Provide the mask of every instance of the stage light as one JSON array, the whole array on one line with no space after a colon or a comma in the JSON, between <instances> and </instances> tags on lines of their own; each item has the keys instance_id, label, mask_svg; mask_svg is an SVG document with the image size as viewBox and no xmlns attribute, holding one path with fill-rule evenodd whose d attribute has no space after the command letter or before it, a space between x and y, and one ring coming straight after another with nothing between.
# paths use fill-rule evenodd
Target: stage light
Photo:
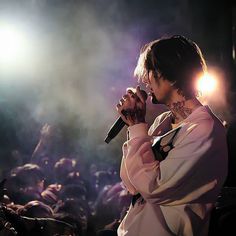
<instances>
[{"instance_id":1,"label":"stage light","mask_svg":"<svg viewBox=\"0 0 236 236\"><path fill-rule=\"evenodd\" d=\"M217 81L215 76L213 74L205 73L204 75L199 78L197 85L199 92L204 95L207 95L211 93L216 90L217 85Z\"/></svg>"},{"instance_id":2,"label":"stage light","mask_svg":"<svg viewBox=\"0 0 236 236\"><path fill-rule=\"evenodd\" d=\"M21 63L25 58L28 53L29 49L29 43L25 34L18 29L13 25L4 24L0 24L0 66L3 67L9 66L13 66L18 63Z\"/></svg>"}]
</instances>

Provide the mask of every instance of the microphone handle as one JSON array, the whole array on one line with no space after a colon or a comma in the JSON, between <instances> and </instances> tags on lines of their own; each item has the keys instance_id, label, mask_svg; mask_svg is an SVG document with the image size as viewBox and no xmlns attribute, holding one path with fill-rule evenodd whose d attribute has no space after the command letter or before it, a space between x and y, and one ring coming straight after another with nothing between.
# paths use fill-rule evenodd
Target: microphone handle
<instances>
[{"instance_id":1,"label":"microphone handle","mask_svg":"<svg viewBox=\"0 0 236 236\"><path fill-rule=\"evenodd\" d=\"M126 124L122 119L120 116L115 122L113 126L112 126L108 132L107 136L104 141L107 143L109 143L122 129Z\"/></svg>"}]
</instances>

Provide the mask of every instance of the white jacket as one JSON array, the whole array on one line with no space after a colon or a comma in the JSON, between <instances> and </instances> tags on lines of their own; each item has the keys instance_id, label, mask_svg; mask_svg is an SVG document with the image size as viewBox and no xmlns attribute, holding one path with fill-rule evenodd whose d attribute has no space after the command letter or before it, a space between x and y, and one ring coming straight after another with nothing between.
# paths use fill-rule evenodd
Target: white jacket
<instances>
[{"instance_id":1,"label":"white jacket","mask_svg":"<svg viewBox=\"0 0 236 236\"><path fill-rule=\"evenodd\" d=\"M130 193L134 195L140 193L144 200L139 199L134 206L131 205L126 215L119 226L118 231L118 236L169 236L173 235L186 236L207 236L210 213L223 184L227 174L227 156L226 133L225 129L220 121L210 110L207 106L202 106L197 109L185 119L180 130L174 140L174 148L170 150L165 160L160 162L155 160L151 147L154 136L162 135L171 129L171 112L166 112L156 118L148 133L147 124L144 123L135 125L128 128L129 136L129 140L123 144L123 155L120 173L123 182Z\"/></svg>"}]
</instances>

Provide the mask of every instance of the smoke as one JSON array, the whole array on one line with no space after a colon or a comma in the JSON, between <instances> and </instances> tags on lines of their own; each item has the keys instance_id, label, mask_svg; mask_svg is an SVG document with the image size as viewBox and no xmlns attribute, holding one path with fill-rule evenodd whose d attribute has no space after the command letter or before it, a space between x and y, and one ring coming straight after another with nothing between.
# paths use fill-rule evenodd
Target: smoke
<instances>
[{"instance_id":1,"label":"smoke","mask_svg":"<svg viewBox=\"0 0 236 236\"><path fill-rule=\"evenodd\" d=\"M46 36L46 40L45 54L43 59L41 75L39 81L42 88L38 104L33 109L35 119L53 124L66 124L69 126L82 127L82 131L75 137L79 143L79 147L83 147L91 156L98 152L96 150L97 145L103 144L103 140L110 124L116 116L115 104L125 89L132 81L129 71L132 67L133 59L131 53L135 44L135 40L131 35L119 31L119 25L112 22L107 22L99 18L99 14L90 7L85 5L74 9L59 9L54 13L53 24L48 30L54 32ZM73 118L73 124L69 123Z\"/></svg>"},{"instance_id":2,"label":"smoke","mask_svg":"<svg viewBox=\"0 0 236 236\"><path fill-rule=\"evenodd\" d=\"M164 3L152 1L141 2L111 1L106 0L94 1L55 1L25 0L20 4L16 1L5 1L5 9L4 14L8 19L12 18L17 19L26 24L29 31L32 35L31 39L34 50L27 62L28 67L18 73L8 75L1 89L2 93L2 102L14 111L11 115L13 125L22 127L16 130L19 142L26 142L32 151L39 134L40 128L45 122L64 129L63 133L68 140L74 144L71 150L83 149L88 156L120 161L118 155L121 155L121 145L125 137L125 130L109 146L103 141L109 128L117 116L115 106L119 99L125 91L126 87L135 86L137 82L132 76L140 47L146 42L164 35L180 34L191 35L191 20L185 20L189 17L187 1L182 0L177 6L174 0ZM10 15L13 8L15 16ZM33 139L31 137L34 132Z\"/></svg>"},{"instance_id":3,"label":"smoke","mask_svg":"<svg viewBox=\"0 0 236 236\"><path fill-rule=\"evenodd\" d=\"M104 2L104 7L108 6L104 16L104 10L100 6L95 8L88 4L69 3L65 4L46 4L37 5L37 0L28 7L29 13L21 8L21 12L29 16L31 20L28 27L33 35L34 55L27 61L28 67L16 73L9 72L4 80L7 85L4 89L9 107L16 98L17 104L14 108L18 114L17 107L23 106L27 115L15 116L16 119L22 119L21 125L25 126L33 120L38 125L36 130L39 136L39 127L46 123L72 131L77 130L78 134L65 132L70 141L90 152L91 157L95 152L99 144L98 150L102 149L103 140L109 127L117 115L115 108L116 103L127 87L135 83L131 76L135 61L134 51L138 51L136 39L130 34L122 29L119 19L121 15L117 4L108 4ZM17 132L21 133L17 136L27 135L20 128ZM38 13L35 17L33 13ZM29 144L32 149L33 144ZM14 93L7 89L10 88Z\"/></svg>"}]
</instances>

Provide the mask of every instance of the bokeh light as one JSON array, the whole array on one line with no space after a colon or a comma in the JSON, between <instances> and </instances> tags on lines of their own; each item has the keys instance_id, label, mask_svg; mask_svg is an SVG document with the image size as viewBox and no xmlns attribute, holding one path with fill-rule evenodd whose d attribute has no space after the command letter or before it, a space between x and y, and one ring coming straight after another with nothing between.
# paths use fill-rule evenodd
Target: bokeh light
<instances>
[{"instance_id":1,"label":"bokeh light","mask_svg":"<svg viewBox=\"0 0 236 236\"><path fill-rule=\"evenodd\" d=\"M217 86L217 79L215 75L211 73L205 73L205 74L199 77L197 84L198 91L203 95L208 95L212 93L216 90Z\"/></svg>"},{"instance_id":2,"label":"bokeh light","mask_svg":"<svg viewBox=\"0 0 236 236\"><path fill-rule=\"evenodd\" d=\"M1 73L6 73L17 74L23 71L28 71L31 65L32 68L33 62L32 52L33 46L33 41L29 34L21 25L16 23L12 23L0 22L0 69Z\"/></svg>"},{"instance_id":3,"label":"bokeh light","mask_svg":"<svg viewBox=\"0 0 236 236\"><path fill-rule=\"evenodd\" d=\"M25 35L14 27L15 26L11 25L3 24L5 25L0 25L0 51L1 51L0 55L0 59L1 63L11 63L21 59L22 54L24 54L24 53L27 48L27 41Z\"/></svg>"}]
</instances>

